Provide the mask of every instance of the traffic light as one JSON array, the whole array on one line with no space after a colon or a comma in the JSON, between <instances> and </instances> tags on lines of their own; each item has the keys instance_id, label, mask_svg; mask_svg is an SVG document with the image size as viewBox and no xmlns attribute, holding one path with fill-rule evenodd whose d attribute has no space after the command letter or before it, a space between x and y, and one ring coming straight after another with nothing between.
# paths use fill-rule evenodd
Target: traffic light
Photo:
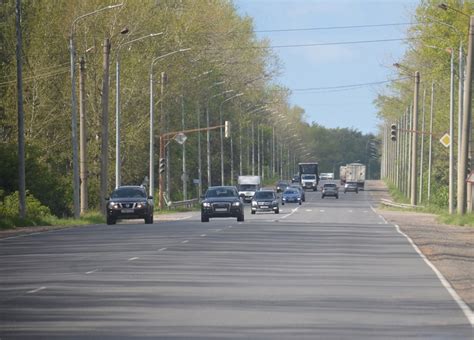
<instances>
[{"instance_id":1,"label":"traffic light","mask_svg":"<svg viewBox=\"0 0 474 340\"><path fill-rule=\"evenodd\" d=\"M466 164L467 168L466 167L466 172L468 176L471 174L472 168L471 158L468 157L467 160Z\"/></svg>"},{"instance_id":2,"label":"traffic light","mask_svg":"<svg viewBox=\"0 0 474 340\"><path fill-rule=\"evenodd\" d=\"M377 145L375 141L370 141L369 146L369 152L370 158L375 159L377 159L379 155Z\"/></svg>"},{"instance_id":3,"label":"traffic light","mask_svg":"<svg viewBox=\"0 0 474 340\"><path fill-rule=\"evenodd\" d=\"M225 121L225 138L229 138L230 136L230 121Z\"/></svg>"},{"instance_id":4,"label":"traffic light","mask_svg":"<svg viewBox=\"0 0 474 340\"><path fill-rule=\"evenodd\" d=\"M159 161L159 173L163 173L165 171L166 167L166 158L160 158Z\"/></svg>"},{"instance_id":5,"label":"traffic light","mask_svg":"<svg viewBox=\"0 0 474 340\"><path fill-rule=\"evenodd\" d=\"M396 124L392 124L391 127L391 140L395 142L397 139L397 126Z\"/></svg>"}]
</instances>

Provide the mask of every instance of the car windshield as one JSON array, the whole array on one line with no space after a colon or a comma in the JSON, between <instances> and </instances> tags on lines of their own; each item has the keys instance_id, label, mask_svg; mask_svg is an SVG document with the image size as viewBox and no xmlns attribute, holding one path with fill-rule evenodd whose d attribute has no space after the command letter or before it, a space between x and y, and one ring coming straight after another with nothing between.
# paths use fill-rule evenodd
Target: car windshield
<instances>
[{"instance_id":1,"label":"car windshield","mask_svg":"<svg viewBox=\"0 0 474 340\"><path fill-rule=\"evenodd\" d=\"M277 185L281 187L286 186L289 184L286 182L279 182Z\"/></svg>"},{"instance_id":2,"label":"car windshield","mask_svg":"<svg viewBox=\"0 0 474 340\"><path fill-rule=\"evenodd\" d=\"M239 185L239 191L255 190L257 186L254 184L243 184Z\"/></svg>"},{"instance_id":3,"label":"car windshield","mask_svg":"<svg viewBox=\"0 0 474 340\"><path fill-rule=\"evenodd\" d=\"M235 191L229 188L212 188L214 189L209 189L206 194L206 198L227 197L234 197L236 196Z\"/></svg>"},{"instance_id":4,"label":"car windshield","mask_svg":"<svg viewBox=\"0 0 474 340\"><path fill-rule=\"evenodd\" d=\"M326 184L325 183L324 188L335 188L336 186L336 184Z\"/></svg>"},{"instance_id":5,"label":"car windshield","mask_svg":"<svg viewBox=\"0 0 474 340\"><path fill-rule=\"evenodd\" d=\"M255 197L257 199L273 199L274 197L274 196L273 192L269 191L258 191L260 192L256 192Z\"/></svg>"},{"instance_id":6,"label":"car windshield","mask_svg":"<svg viewBox=\"0 0 474 340\"><path fill-rule=\"evenodd\" d=\"M316 178L316 176L314 175L304 175L303 174L302 179L306 179L311 180Z\"/></svg>"},{"instance_id":7,"label":"car windshield","mask_svg":"<svg viewBox=\"0 0 474 340\"><path fill-rule=\"evenodd\" d=\"M299 192L295 189L289 189L285 191L284 194L296 194Z\"/></svg>"},{"instance_id":8,"label":"car windshield","mask_svg":"<svg viewBox=\"0 0 474 340\"><path fill-rule=\"evenodd\" d=\"M112 198L146 198L146 192L141 188L135 188L132 187L128 188L118 188L114 191L112 192L111 197Z\"/></svg>"}]
</instances>

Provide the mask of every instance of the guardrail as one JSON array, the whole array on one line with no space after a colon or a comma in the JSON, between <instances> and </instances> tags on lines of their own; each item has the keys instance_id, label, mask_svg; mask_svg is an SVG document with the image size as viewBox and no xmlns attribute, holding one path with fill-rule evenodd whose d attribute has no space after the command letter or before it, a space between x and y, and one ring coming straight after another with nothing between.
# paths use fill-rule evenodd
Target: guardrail
<instances>
[{"instance_id":1,"label":"guardrail","mask_svg":"<svg viewBox=\"0 0 474 340\"><path fill-rule=\"evenodd\" d=\"M381 204L388 206L400 208L410 209L423 208L423 206L407 204L403 203L397 203L387 199L380 199Z\"/></svg>"},{"instance_id":2,"label":"guardrail","mask_svg":"<svg viewBox=\"0 0 474 340\"><path fill-rule=\"evenodd\" d=\"M194 199L180 201L176 201L172 202L172 201L165 200L167 205L168 209L171 209L181 207L190 208L197 204L199 201L200 200L196 198Z\"/></svg>"}]
</instances>

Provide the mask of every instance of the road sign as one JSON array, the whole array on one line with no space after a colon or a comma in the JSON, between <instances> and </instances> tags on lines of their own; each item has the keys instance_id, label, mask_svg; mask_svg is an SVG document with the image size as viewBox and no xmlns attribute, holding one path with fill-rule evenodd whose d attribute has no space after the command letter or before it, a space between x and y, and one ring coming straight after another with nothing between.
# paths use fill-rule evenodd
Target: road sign
<instances>
[{"instance_id":1,"label":"road sign","mask_svg":"<svg viewBox=\"0 0 474 340\"><path fill-rule=\"evenodd\" d=\"M445 146L446 147L448 147L450 144L450 135L447 133L445 133L440 139L441 144Z\"/></svg>"},{"instance_id":2,"label":"road sign","mask_svg":"<svg viewBox=\"0 0 474 340\"><path fill-rule=\"evenodd\" d=\"M182 144L186 141L187 137L184 133L181 132L177 134L174 138L177 143Z\"/></svg>"}]
</instances>

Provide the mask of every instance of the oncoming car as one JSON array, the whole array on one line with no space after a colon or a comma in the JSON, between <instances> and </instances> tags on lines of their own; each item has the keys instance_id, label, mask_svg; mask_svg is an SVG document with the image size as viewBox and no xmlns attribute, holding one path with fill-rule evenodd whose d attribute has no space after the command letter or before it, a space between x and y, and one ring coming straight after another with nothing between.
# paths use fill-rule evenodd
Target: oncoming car
<instances>
[{"instance_id":1,"label":"oncoming car","mask_svg":"<svg viewBox=\"0 0 474 340\"><path fill-rule=\"evenodd\" d=\"M106 222L110 225L116 223L117 219L134 219L143 218L146 224L153 224L153 212L154 208L153 203L153 198L147 195L145 188L141 186L121 186L112 191L110 198L106 198L107 202L106 213Z\"/></svg>"},{"instance_id":2,"label":"oncoming car","mask_svg":"<svg viewBox=\"0 0 474 340\"><path fill-rule=\"evenodd\" d=\"M287 188L283 193L281 198L282 202L281 204L284 205L285 203L289 203L294 202L292 203L297 203L300 205L302 204L302 200L300 191L298 189L294 188Z\"/></svg>"},{"instance_id":3,"label":"oncoming car","mask_svg":"<svg viewBox=\"0 0 474 340\"><path fill-rule=\"evenodd\" d=\"M244 206L240 198L236 187L232 186L216 186L212 187L209 187L204 196L201 205L201 222L209 222L209 218L220 217L236 217L238 221L244 221Z\"/></svg>"},{"instance_id":4,"label":"oncoming car","mask_svg":"<svg viewBox=\"0 0 474 340\"><path fill-rule=\"evenodd\" d=\"M251 205L251 213L254 214L258 211L272 211L276 214L280 213L279 212L279 204L276 193L272 190L261 190L256 192L253 198Z\"/></svg>"}]
</instances>

